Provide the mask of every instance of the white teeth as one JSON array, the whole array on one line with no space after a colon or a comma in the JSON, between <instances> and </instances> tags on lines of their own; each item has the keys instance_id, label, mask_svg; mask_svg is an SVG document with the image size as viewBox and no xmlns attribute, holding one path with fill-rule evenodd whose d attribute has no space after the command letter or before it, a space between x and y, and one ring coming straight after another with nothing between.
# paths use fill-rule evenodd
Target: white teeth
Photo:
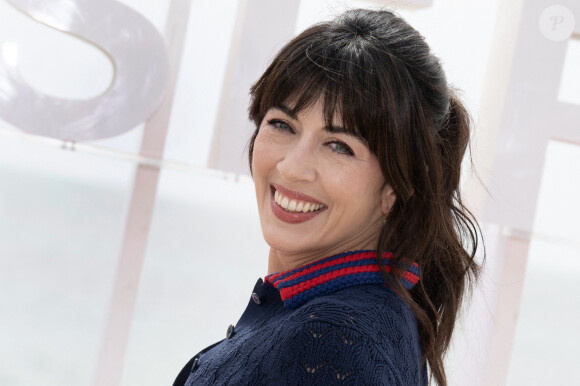
<instances>
[{"instance_id":1,"label":"white teeth","mask_svg":"<svg viewBox=\"0 0 580 386\"><path fill-rule=\"evenodd\" d=\"M280 204L284 209L288 209L289 199L287 197L283 197L281 202Z\"/></svg>"},{"instance_id":2,"label":"white teeth","mask_svg":"<svg viewBox=\"0 0 580 386\"><path fill-rule=\"evenodd\" d=\"M276 190L274 194L274 201L283 208L288 211L295 212L301 212L306 213L310 211L311 212L322 209L325 205L301 201L294 199L290 199L284 196Z\"/></svg>"}]
</instances>

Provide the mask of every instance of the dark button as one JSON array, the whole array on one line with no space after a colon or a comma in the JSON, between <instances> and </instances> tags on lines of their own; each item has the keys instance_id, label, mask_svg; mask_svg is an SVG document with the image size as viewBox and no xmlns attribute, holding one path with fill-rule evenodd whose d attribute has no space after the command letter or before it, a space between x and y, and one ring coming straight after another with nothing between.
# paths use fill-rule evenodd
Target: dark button
<instances>
[{"instance_id":1,"label":"dark button","mask_svg":"<svg viewBox=\"0 0 580 386\"><path fill-rule=\"evenodd\" d=\"M230 325L227 330L226 338L227 337L229 339L231 338L234 332L234 326L232 325Z\"/></svg>"},{"instance_id":2,"label":"dark button","mask_svg":"<svg viewBox=\"0 0 580 386\"><path fill-rule=\"evenodd\" d=\"M189 372L193 373L196 369L198 366L199 357L197 355L194 359L193 364L192 362L191 371Z\"/></svg>"},{"instance_id":3,"label":"dark button","mask_svg":"<svg viewBox=\"0 0 580 386\"><path fill-rule=\"evenodd\" d=\"M257 304L261 304L261 301L259 296L254 291L251 296L253 301Z\"/></svg>"}]
</instances>

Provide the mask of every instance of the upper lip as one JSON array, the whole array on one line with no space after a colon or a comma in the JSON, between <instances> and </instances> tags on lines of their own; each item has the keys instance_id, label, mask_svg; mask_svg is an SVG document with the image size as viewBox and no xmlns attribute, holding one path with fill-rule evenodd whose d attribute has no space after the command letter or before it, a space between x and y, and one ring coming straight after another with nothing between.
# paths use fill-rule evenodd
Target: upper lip
<instances>
[{"instance_id":1,"label":"upper lip","mask_svg":"<svg viewBox=\"0 0 580 386\"><path fill-rule=\"evenodd\" d=\"M321 202L306 194L290 190L280 185L272 183L271 186L276 190L282 194L290 199L294 199L298 200L312 203L319 204L326 206L325 204Z\"/></svg>"}]
</instances>

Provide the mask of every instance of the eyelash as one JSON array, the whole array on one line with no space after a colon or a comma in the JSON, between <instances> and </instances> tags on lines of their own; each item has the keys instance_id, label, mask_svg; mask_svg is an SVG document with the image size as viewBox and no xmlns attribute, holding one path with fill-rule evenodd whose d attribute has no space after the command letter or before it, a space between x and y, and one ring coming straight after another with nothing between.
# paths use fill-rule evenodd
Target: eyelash
<instances>
[{"instance_id":1,"label":"eyelash","mask_svg":"<svg viewBox=\"0 0 580 386\"><path fill-rule=\"evenodd\" d=\"M352 150L348 145L343 142L339 141L330 141L332 142L328 142L328 144L344 146L344 151L339 151L334 148L332 148L333 151L339 154L350 156L354 156L354 152Z\"/></svg>"},{"instance_id":2,"label":"eyelash","mask_svg":"<svg viewBox=\"0 0 580 386\"><path fill-rule=\"evenodd\" d=\"M267 121L268 125L279 131L283 133L289 133L294 134L294 131L289 123L279 119L272 119ZM354 153L350 147L345 143L341 141L334 140L326 143L328 145L338 145L343 147L345 151L338 151L335 147L331 146L332 151L338 154L348 156L354 156ZM281 124L286 126L286 129L280 127Z\"/></svg>"},{"instance_id":3,"label":"eyelash","mask_svg":"<svg viewBox=\"0 0 580 386\"><path fill-rule=\"evenodd\" d=\"M282 132L287 132L294 133L294 131L291 126L291 125L284 121L279 119L270 119L272 120L268 120L268 124L278 130ZM283 129L280 127L278 126L281 124L287 126L287 129Z\"/></svg>"}]
</instances>

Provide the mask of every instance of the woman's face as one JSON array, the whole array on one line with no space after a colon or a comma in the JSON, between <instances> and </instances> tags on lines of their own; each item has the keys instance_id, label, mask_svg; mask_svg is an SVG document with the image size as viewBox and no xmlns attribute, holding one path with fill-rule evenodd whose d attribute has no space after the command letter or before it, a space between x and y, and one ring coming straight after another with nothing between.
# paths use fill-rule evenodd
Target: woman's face
<instances>
[{"instance_id":1,"label":"woman's face","mask_svg":"<svg viewBox=\"0 0 580 386\"><path fill-rule=\"evenodd\" d=\"M269 110L262 121L254 145L252 167L262 230L265 239L271 248L270 258L273 254L284 263L278 268L288 269L338 253L362 249L375 249L384 214L388 212L395 199L392 189L385 183L378 161L361 140L344 132L339 119L334 121L332 126L327 128L320 101L296 115L290 111L291 106L279 106Z\"/></svg>"}]
</instances>

